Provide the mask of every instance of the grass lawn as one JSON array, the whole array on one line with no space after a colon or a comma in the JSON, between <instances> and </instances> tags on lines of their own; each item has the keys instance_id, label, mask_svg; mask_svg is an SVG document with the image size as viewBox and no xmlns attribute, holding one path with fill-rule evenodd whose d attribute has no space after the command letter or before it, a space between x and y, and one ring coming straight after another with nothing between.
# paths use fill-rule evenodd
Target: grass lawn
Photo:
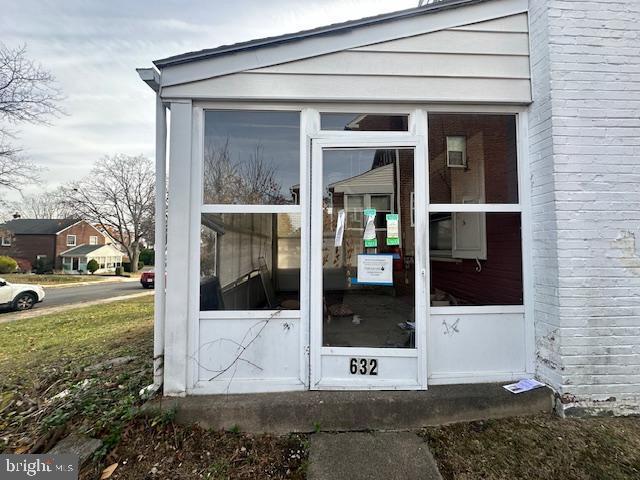
<instances>
[{"instance_id":1,"label":"grass lawn","mask_svg":"<svg viewBox=\"0 0 640 480\"><path fill-rule=\"evenodd\" d=\"M2 274L0 276L10 283L35 284L44 285L42 286L65 284L70 284L84 282L100 281L109 278L108 276L90 275L74 275L52 274L44 274L40 275L32 274Z\"/></svg>"},{"instance_id":2,"label":"grass lawn","mask_svg":"<svg viewBox=\"0 0 640 480\"><path fill-rule=\"evenodd\" d=\"M143 402L139 395L141 389L152 383L152 296L0 324L0 453L39 453L48 451L57 441L70 433L83 433L105 442L94 460L81 474L82 479L95 479L106 465L119 463L112 479L145 479L154 468L163 472L160 478L206 478L215 479L304 478L306 455L303 437L254 436L231 432L216 432L175 425L170 417L146 418L137 416L137 409ZM129 356L125 364L99 366L102 362Z\"/></svg>"},{"instance_id":3,"label":"grass lawn","mask_svg":"<svg viewBox=\"0 0 640 480\"><path fill-rule=\"evenodd\" d=\"M597 480L640 479L640 417L617 418L606 417L563 420L549 415L543 416L484 421L427 428L422 433L435 457L444 480L506 479L525 478L529 480Z\"/></svg>"}]
</instances>

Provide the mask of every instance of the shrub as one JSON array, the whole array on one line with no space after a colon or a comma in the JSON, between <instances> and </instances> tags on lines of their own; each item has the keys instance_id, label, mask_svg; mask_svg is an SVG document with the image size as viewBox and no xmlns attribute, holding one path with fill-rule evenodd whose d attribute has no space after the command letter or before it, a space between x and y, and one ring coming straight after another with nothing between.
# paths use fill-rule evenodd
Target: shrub
<instances>
[{"instance_id":1,"label":"shrub","mask_svg":"<svg viewBox=\"0 0 640 480\"><path fill-rule=\"evenodd\" d=\"M99 269L99 265L97 261L95 259L91 259L87 264L87 270L92 274L93 274Z\"/></svg>"},{"instance_id":2,"label":"shrub","mask_svg":"<svg viewBox=\"0 0 640 480\"><path fill-rule=\"evenodd\" d=\"M145 266L154 265L154 261L155 253L153 249L142 249L140 253L140 261L144 263Z\"/></svg>"},{"instance_id":3,"label":"shrub","mask_svg":"<svg viewBox=\"0 0 640 480\"><path fill-rule=\"evenodd\" d=\"M16 261L12 258L7 256L0 256L0 273L5 274L9 273L13 273L16 269L18 265Z\"/></svg>"},{"instance_id":4,"label":"shrub","mask_svg":"<svg viewBox=\"0 0 640 480\"><path fill-rule=\"evenodd\" d=\"M122 266L119 266L115 268L115 275L120 276L122 276L124 272L124 270Z\"/></svg>"},{"instance_id":5,"label":"shrub","mask_svg":"<svg viewBox=\"0 0 640 480\"><path fill-rule=\"evenodd\" d=\"M37 259L35 267L36 273L41 274L51 273L53 270L53 262L47 258L46 257L42 257L38 259Z\"/></svg>"}]
</instances>

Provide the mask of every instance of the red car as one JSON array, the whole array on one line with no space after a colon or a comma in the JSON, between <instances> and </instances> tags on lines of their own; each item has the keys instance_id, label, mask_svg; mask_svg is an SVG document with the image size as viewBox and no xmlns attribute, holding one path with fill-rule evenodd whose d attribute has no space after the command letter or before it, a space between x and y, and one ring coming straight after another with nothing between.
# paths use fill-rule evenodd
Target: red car
<instances>
[{"instance_id":1,"label":"red car","mask_svg":"<svg viewBox=\"0 0 640 480\"><path fill-rule=\"evenodd\" d=\"M154 271L146 271L142 273L140 278L140 282L143 288L154 288L155 279L155 275Z\"/></svg>"}]
</instances>

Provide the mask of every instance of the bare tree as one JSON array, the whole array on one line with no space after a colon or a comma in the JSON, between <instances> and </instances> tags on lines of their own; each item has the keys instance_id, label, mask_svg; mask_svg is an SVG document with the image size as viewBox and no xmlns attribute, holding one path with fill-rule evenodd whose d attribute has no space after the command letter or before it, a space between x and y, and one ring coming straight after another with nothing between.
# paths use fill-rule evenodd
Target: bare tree
<instances>
[{"instance_id":1,"label":"bare tree","mask_svg":"<svg viewBox=\"0 0 640 480\"><path fill-rule=\"evenodd\" d=\"M21 216L26 218L45 219L66 218L77 217L78 215L72 205L65 201L65 191L60 188L56 190L45 191L38 193L26 195L21 195L21 200L16 202L12 202L8 204L8 210Z\"/></svg>"},{"instance_id":2,"label":"bare tree","mask_svg":"<svg viewBox=\"0 0 640 480\"><path fill-rule=\"evenodd\" d=\"M132 272L136 272L142 241L153 237L154 195L155 178L153 162L144 156L129 156L120 154L106 157L96 163L89 176L64 188L66 205L73 209L82 217L98 224L122 246L130 259Z\"/></svg>"},{"instance_id":3,"label":"bare tree","mask_svg":"<svg viewBox=\"0 0 640 480\"><path fill-rule=\"evenodd\" d=\"M257 144L254 150L246 161L233 163L230 155L231 147L228 138L224 144L216 145L212 142L205 145L203 178L205 203L273 204L284 204L288 202L281 192L281 186L278 180L278 172L272 162L268 162L264 157L264 150L261 144Z\"/></svg>"},{"instance_id":4,"label":"bare tree","mask_svg":"<svg viewBox=\"0 0 640 480\"><path fill-rule=\"evenodd\" d=\"M39 169L21 154L21 148L12 144L16 134L8 126L22 123L47 123L47 120L62 112L57 105L61 99L61 94L56 85L53 75L29 59L24 45L12 50L0 42L0 122L0 181L0 187L19 190L26 184L37 180Z\"/></svg>"}]
</instances>

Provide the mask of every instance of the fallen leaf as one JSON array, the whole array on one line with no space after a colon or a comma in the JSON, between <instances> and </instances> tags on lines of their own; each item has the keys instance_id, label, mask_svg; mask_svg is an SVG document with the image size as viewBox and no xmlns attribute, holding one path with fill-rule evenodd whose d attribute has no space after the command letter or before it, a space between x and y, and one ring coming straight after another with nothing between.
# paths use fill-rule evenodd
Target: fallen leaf
<instances>
[{"instance_id":1,"label":"fallen leaf","mask_svg":"<svg viewBox=\"0 0 640 480\"><path fill-rule=\"evenodd\" d=\"M118 463L114 463L108 467L103 470L101 476L100 475L100 480L104 480L110 478L113 473L118 466Z\"/></svg>"},{"instance_id":2,"label":"fallen leaf","mask_svg":"<svg viewBox=\"0 0 640 480\"><path fill-rule=\"evenodd\" d=\"M29 449L29 447L27 446L20 446L22 447L18 447L14 452L14 454L22 454L28 451Z\"/></svg>"}]
</instances>

